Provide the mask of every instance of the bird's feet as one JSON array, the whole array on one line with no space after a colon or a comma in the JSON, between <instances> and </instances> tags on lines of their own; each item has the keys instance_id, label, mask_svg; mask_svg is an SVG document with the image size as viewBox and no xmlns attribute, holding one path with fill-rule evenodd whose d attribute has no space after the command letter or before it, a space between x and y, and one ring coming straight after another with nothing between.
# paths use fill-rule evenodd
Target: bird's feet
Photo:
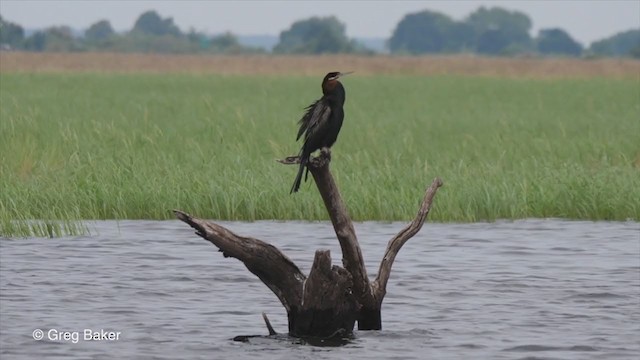
<instances>
[{"instance_id":1,"label":"bird's feet","mask_svg":"<svg viewBox=\"0 0 640 360\"><path fill-rule=\"evenodd\" d=\"M330 148L326 147L322 147L320 150L320 157L324 158L327 161L331 161L331 152Z\"/></svg>"},{"instance_id":2,"label":"bird's feet","mask_svg":"<svg viewBox=\"0 0 640 360\"><path fill-rule=\"evenodd\" d=\"M312 159L311 158L311 163L315 168L319 168L326 165L326 164L330 163L331 159L331 152L329 148L325 147L324 147L320 149L320 154Z\"/></svg>"}]
</instances>

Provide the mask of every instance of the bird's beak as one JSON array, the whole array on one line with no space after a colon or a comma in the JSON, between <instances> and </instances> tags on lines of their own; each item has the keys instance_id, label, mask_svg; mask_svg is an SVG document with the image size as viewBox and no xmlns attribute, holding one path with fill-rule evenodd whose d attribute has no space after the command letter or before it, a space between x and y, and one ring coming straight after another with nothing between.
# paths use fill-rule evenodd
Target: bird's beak
<instances>
[{"instance_id":1,"label":"bird's beak","mask_svg":"<svg viewBox=\"0 0 640 360\"><path fill-rule=\"evenodd\" d=\"M337 77L338 78L346 76L350 74L354 73L354 71L350 71L346 72L340 72Z\"/></svg>"}]
</instances>

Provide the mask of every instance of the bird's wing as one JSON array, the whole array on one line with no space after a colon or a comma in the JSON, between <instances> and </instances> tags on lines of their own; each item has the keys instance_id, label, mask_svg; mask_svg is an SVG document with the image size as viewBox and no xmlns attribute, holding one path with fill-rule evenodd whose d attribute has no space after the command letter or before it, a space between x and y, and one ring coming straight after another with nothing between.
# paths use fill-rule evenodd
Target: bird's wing
<instances>
[{"instance_id":1,"label":"bird's wing","mask_svg":"<svg viewBox=\"0 0 640 360\"><path fill-rule=\"evenodd\" d=\"M330 116L331 110L327 103L321 99L315 102L306 108L306 112L300 120L299 122L300 126L296 140L298 140L305 132L305 140L319 128L323 128L323 124L327 122Z\"/></svg>"}]
</instances>

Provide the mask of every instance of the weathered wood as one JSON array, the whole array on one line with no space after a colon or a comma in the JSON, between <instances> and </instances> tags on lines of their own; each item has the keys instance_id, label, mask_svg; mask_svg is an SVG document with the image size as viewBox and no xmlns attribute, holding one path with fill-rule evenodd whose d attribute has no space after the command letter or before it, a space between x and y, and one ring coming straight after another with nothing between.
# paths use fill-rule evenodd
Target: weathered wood
<instances>
[{"instance_id":1,"label":"weathered wood","mask_svg":"<svg viewBox=\"0 0 640 360\"><path fill-rule=\"evenodd\" d=\"M358 330L381 330L381 307L386 291L386 286L394 259L401 247L420 230L427 216L437 189L443 182L437 177L427 190L422 204L415 219L404 229L390 241L386 252L381 262L379 273L374 283L370 283L367 275L363 257L353 226L343 201L329 169L330 153L328 149L322 149L321 155L312 162L309 167L329 214L343 253L343 263L345 267L352 275L354 279L354 291L361 307L358 319Z\"/></svg>"},{"instance_id":2,"label":"weathered wood","mask_svg":"<svg viewBox=\"0 0 640 360\"><path fill-rule=\"evenodd\" d=\"M303 287L306 277L293 262L275 247L263 241L248 237L240 237L222 226L196 218L179 210L174 210L175 216L197 230L196 234L204 238L220 249L224 257L233 257L243 262L245 266L273 291L288 312L295 311L302 301Z\"/></svg>"},{"instance_id":3,"label":"weathered wood","mask_svg":"<svg viewBox=\"0 0 640 360\"><path fill-rule=\"evenodd\" d=\"M331 220L343 254L343 264L346 270L353 276L354 292L357 300L361 306L358 317L358 330L381 330L381 307L386 291L386 287L390 274L392 265L398 252L404 244L419 231L426 220L434 197L442 182L439 178L434 179L431 185L427 189L422 203L414 220L390 241L381 263L375 282L369 282L361 250L351 220L329 168L330 160L330 149L323 148L319 157L314 158L307 167L312 174ZM284 164L295 164L300 162L298 157L292 156L279 161Z\"/></svg>"},{"instance_id":4,"label":"weathered wood","mask_svg":"<svg viewBox=\"0 0 640 360\"><path fill-rule=\"evenodd\" d=\"M442 181L437 177L427 189L419 210L414 220L389 241L375 280L371 282L367 275L363 257L352 222L329 168L330 149L321 149L321 155L308 162L307 169L311 172L328 212L342 251L342 267L332 266L329 250L318 250L308 277L301 273L298 267L275 247L257 239L239 236L220 225L195 218L179 210L173 210L177 217L197 230L196 234L206 239L219 248L225 257L233 257L242 261L249 270L260 278L277 296L287 311L290 335L300 337L326 338L338 335L347 336L352 332L356 319L360 330L381 330L381 308L393 263L402 246L421 229L429 213L433 199ZM300 158L295 155L278 161L284 164L299 164ZM270 335L275 333L264 315Z\"/></svg>"},{"instance_id":5,"label":"weathered wood","mask_svg":"<svg viewBox=\"0 0 640 360\"><path fill-rule=\"evenodd\" d=\"M392 266L396 256L402 247L406 242L420 231L430 211L433 200L438 188L442 186L443 184L440 178L435 178L432 183L426 190L422 203L414 220L410 223L388 242L387 248L381 262L378 273L375 280L371 283L373 296L373 301L364 303L361 312L358 324L359 330L378 330L382 328L381 315L381 308L386 292L387 283L390 276Z\"/></svg>"},{"instance_id":6,"label":"weathered wood","mask_svg":"<svg viewBox=\"0 0 640 360\"><path fill-rule=\"evenodd\" d=\"M324 148L319 157L314 160L309 168L325 204L339 242L342 252L342 260L344 268L353 276L354 292L358 299L366 298L372 296L371 289L368 278L362 253L358 243L354 227L351 220L332 175L329 170L330 157L330 153L328 149Z\"/></svg>"},{"instance_id":7,"label":"weathered wood","mask_svg":"<svg viewBox=\"0 0 640 360\"><path fill-rule=\"evenodd\" d=\"M442 186L443 184L440 178L435 178L430 186L426 190L423 200L416 216L413 221L404 228L393 238L389 242L386 250L381 262L377 276L372 285L374 296L381 302L386 293L386 287L391 271L392 266L396 256L402 247L406 242L420 231L430 211L433 200L438 188Z\"/></svg>"},{"instance_id":8,"label":"weathered wood","mask_svg":"<svg viewBox=\"0 0 640 360\"><path fill-rule=\"evenodd\" d=\"M331 265L331 259L329 250L318 250L308 277L305 283L303 299L300 312L296 316L293 328L289 333L294 336L308 336L325 338L330 337L338 333L343 334L351 333L355 323L359 308L358 303L352 291L353 284L351 275L344 268Z\"/></svg>"},{"instance_id":9,"label":"weathered wood","mask_svg":"<svg viewBox=\"0 0 640 360\"><path fill-rule=\"evenodd\" d=\"M351 333L358 313L359 305L352 292L353 284L351 274L342 267L331 266L330 251L317 250L308 279L295 264L275 247L258 239L238 236L223 226L196 218L179 210L174 210L175 215L195 229L197 234L218 247L225 257L233 257L243 262L245 266L273 291L287 311L290 336L326 338L336 335L347 335ZM263 313L270 335L275 332Z\"/></svg>"},{"instance_id":10,"label":"weathered wood","mask_svg":"<svg viewBox=\"0 0 640 360\"><path fill-rule=\"evenodd\" d=\"M273 327L272 326L265 312L262 312L262 316L264 321L265 321L265 326L266 324L270 337L271 335L275 335L277 334Z\"/></svg>"}]
</instances>

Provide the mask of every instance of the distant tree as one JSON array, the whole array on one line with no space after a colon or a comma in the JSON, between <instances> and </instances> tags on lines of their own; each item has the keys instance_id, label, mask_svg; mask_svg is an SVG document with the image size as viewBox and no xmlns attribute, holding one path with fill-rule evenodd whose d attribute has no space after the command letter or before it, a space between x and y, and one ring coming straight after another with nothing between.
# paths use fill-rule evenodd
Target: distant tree
<instances>
[{"instance_id":1,"label":"distant tree","mask_svg":"<svg viewBox=\"0 0 640 360\"><path fill-rule=\"evenodd\" d=\"M144 13L139 16L134 25L133 31L148 35L162 36L169 35L180 36L181 34L180 30L173 22L173 18L168 18L162 19L155 11L151 10Z\"/></svg>"},{"instance_id":2,"label":"distant tree","mask_svg":"<svg viewBox=\"0 0 640 360\"><path fill-rule=\"evenodd\" d=\"M474 46L475 32L474 28L465 22L455 22L449 32L449 43L448 50L456 51L469 52L474 50Z\"/></svg>"},{"instance_id":3,"label":"distant tree","mask_svg":"<svg viewBox=\"0 0 640 360\"><path fill-rule=\"evenodd\" d=\"M22 47L24 39L24 29L20 25L4 20L0 15L0 45L4 46L8 45L12 48L18 48Z\"/></svg>"},{"instance_id":4,"label":"distant tree","mask_svg":"<svg viewBox=\"0 0 640 360\"><path fill-rule=\"evenodd\" d=\"M80 41L74 37L71 28L67 26L55 26L42 31L36 31L24 41L24 49L32 51L55 51L59 52L72 51L79 51L84 49Z\"/></svg>"},{"instance_id":5,"label":"distant tree","mask_svg":"<svg viewBox=\"0 0 640 360\"><path fill-rule=\"evenodd\" d=\"M103 41L114 35L115 33L109 21L107 20L101 20L91 25L85 32L84 35L86 41L93 42L98 42Z\"/></svg>"},{"instance_id":6,"label":"distant tree","mask_svg":"<svg viewBox=\"0 0 640 360\"><path fill-rule=\"evenodd\" d=\"M75 51L82 50L81 44L74 38L72 29L67 26L57 26L48 28L45 32L45 51Z\"/></svg>"},{"instance_id":7,"label":"distant tree","mask_svg":"<svg viewBox=\"0 0 640 360\"><path fill-rule=\"evenodd\" d=\"M210 44L209 51L215 53L243 54L247 54L264 53L263 49L256 48L242 45L239 40L237 36L227 31L226 33L215 36L210 39Z\"/></svg>"},{"instance_id":8,"label":"distant tree","mask_svg":"<svg viewBox=\"0 0 640 360\"><path fill-rule=\"evenodd\" d=\"M575 56L580 56L583 49L582 45L574 40L566 31L558 28L553 28L549 29L541 29L536 40L536 46L539 53L544 54L553 54Z\"/></svg>"},{"instance_id":9,"label":"distant tree","mask_svg":"<svg viewBox=\"0 0 640 360\"><path fill-rule=\"evenodd\" d=\"M212 47L218 49L222 50L234 47L239 47L240 45L238 38L233 33L228 32L223 34L213 37L210 42Z\"/></svg>"},{"instance_id":10,"label":"distant tree","mask_svg":"<svg viewBox=\"0 0 640 360\"><path fill-rule=\"evenodd\" d=\"M589 50L591 54L602 56L633 56L632 51L636 48L640 47L640 29L634 29L618 33L612 36L592 43Z\"/></svg>"},{"instance_id":11,"label":"distant tree","mask_svg":"<svg viewBox=\"0 0 640 360\"><path fill-rule=\"evenodd\" d=\"M505 9L497 7L489 8L481 7L472 13L465 19L465 23L474 29L476 50L478 53L497 55L513 52L514 50L523 51L531 47L531 38L529 34L532 24L531 20L526 14L516 11L509 11Z\"/></svg>"},{"instance_id":12,"label":"distant tree","mask_svg":"<svg viewBox=\"0 0 640 360\"><path fill-rule=\"evenodd\" d=\"M487 29L481 32L477 38L476 43L476 50L478 53L485 54L496 55L505 54L511 43L509 33L503 29L495 28L497 29Z\"/></svg>"},{"instance_id":13,"label":"distant tree","mask_svg":"<svg viewBox=\"0 0 640 360\"><path fill-rule=\"evenodd\" d=\"M451 18L444 14L427 10L416 13L408 14L399 22L388 43L390 51L395 53L402 52L414 54L435 53L458 50L463 46L459 43L465 36L457 33L456 30L461 30Z\"/></svg>"},{"instance_id":14,"label":"distant tree","mask_svg":"<svg viewBox=\"0 0 640 360\"><path fill-rule=\"evenodd\" d=\"M356 51L356 44L347 38L345 30L345 25L336 18L332 16L323 18L315 17L293 23L290 29L283 31L280 35L280 42L274 47L274 52L279 53L293 53L310 54L333 53L346 53Z\"/></svg>"},{"instance_id":15,"label":"distant tree","mask_svg":"<svg viewBox=\"0 0 640 360\"><path fill-rule=\"evenodd\" d=\"M39 52L46 50L46 39L47 37L44 31L36 31L28 37L25 40L24 44L24 48L27 50Z\"/></svg>"},{"instance_id":16,"label":"distant tree","mask_svg":"<svg viewBox=\"0 0 640 360\"><path fill-rule=\"evenodd\" d=\"M193 28L190 28L186 35L186 39L196 48L198 52L203 51L208 51L211 46L211 38L203 32L197 31Z\"/></svg>"},{"instance_id":17,"label":"distant tree","mask_svg":"<svg viewBox=\"0 0 640 360\"><path fill-rule=\"evenodd\" d=\"M629 55L633 58L638 59L640 59L640 45L637 46L633 48L629 51Z\"/></svg>"},{"instance_id":18,"label":"distant tree","mask_svg":"<svg viewBox=\"0 0 640 360\"><path fill-rule=\"evenodd\" d=\"M182 54L191 53L231 53L235 54L256 53L261 51L256 49L242 46L235 35L228 33L212 37L191 28L184 36L164 35L160 36L154 35L148 35L135 31L125 34L113 36L101 49L107 49L111 51L122 52L165 53L178 53Z\"/></svg>"}]
</instances>

